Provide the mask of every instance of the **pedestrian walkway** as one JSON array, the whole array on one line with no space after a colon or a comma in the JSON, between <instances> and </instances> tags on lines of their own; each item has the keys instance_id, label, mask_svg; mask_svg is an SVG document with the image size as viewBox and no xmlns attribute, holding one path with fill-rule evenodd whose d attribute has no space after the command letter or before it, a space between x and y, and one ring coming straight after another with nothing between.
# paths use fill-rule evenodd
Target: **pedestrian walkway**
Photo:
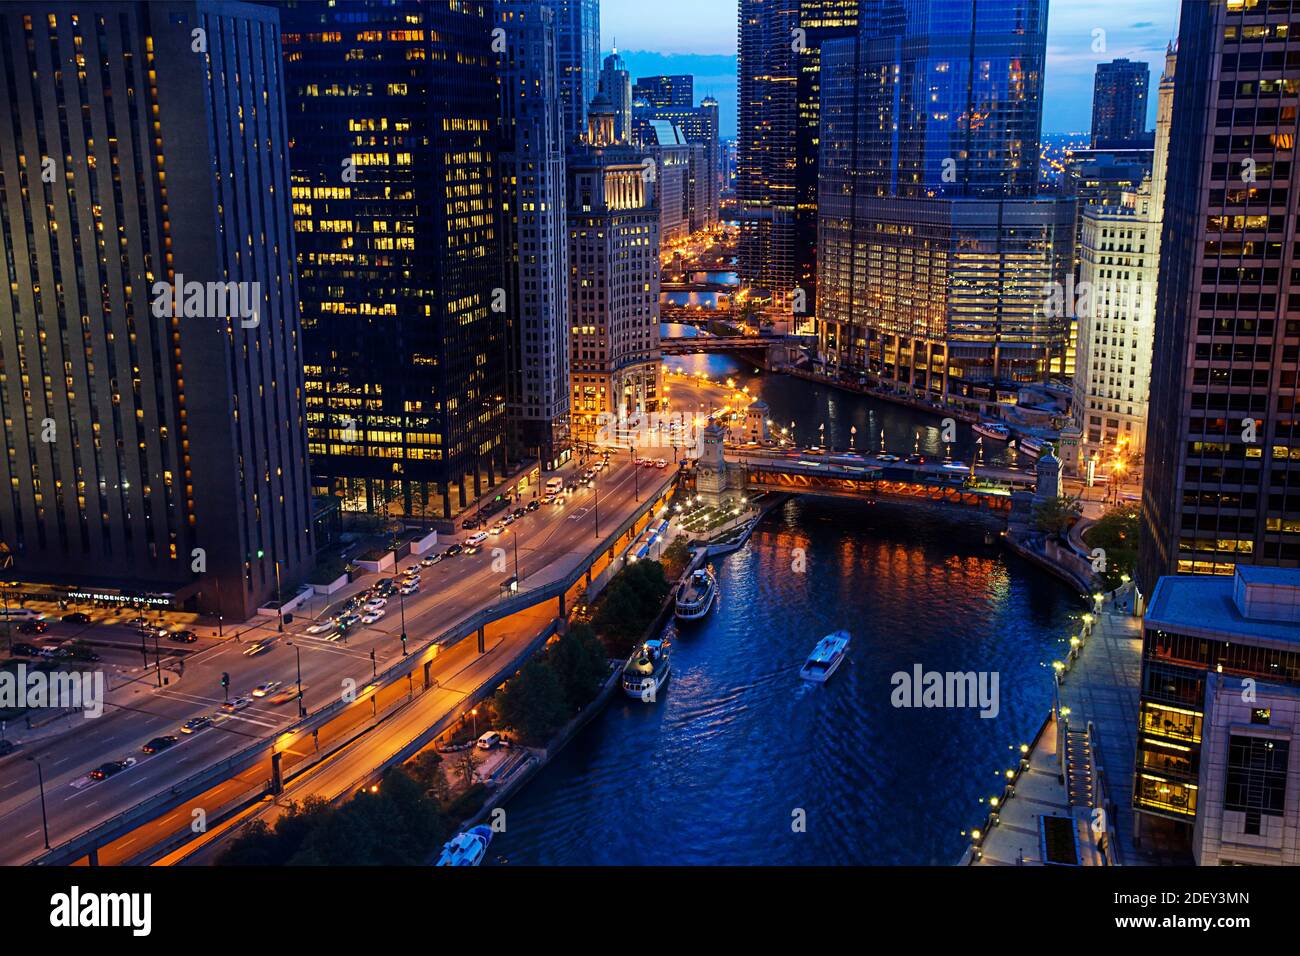
<instances>
[{"instance_id":1,"label":"pedestrian walkway","mask_svg":"<svg viewBox=\"0 0 1300 956\"><path fill-rule=\"evenodd\" d=\"M1001 866L1014 865L1043 865L1039 828L1040 816L1071 817L1071 810L1065 785L1061 783L1055 721L1049 720L1030 753L1028 769L1020 773L1015 783L1014 794L998 807L998 823L982 836L981 854L973 865Z\"/></svg>"}]
</instances>

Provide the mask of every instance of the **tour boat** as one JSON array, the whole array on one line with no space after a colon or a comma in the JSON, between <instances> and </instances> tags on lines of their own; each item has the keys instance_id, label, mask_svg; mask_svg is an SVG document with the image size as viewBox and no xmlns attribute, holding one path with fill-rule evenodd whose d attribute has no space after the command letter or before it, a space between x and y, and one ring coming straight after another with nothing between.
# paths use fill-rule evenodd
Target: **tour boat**
<instances>
[{"instance_id":1,"label":"tour boat","mask_svg":"<svg viewBox=\"0 0 1300 956\"><path fill-rule=\"evenodd\" d=\"M492 837L492 830L488 826L480 825L458 834L445 844L436 864L440 866L478 866L483 860Z\"/></svg>"},{"instance_id":2,"label":"tour boat","mask_svg":"<svg viewBox=\"0 0 1300 956\"><path fill-rule=\"evenodd\" d=\"M694 571L689 580L680 587L676 598L675 615L680 620L696 620L706 616L714 601L718 590L716 579L711 567Z\"/></svg>"},{"instance_id":3,"label":"tour boat","mask_svg":"<svg viewBox=\"0 0 1300 956\"><path fill-rule=\"evenodd\" d=\"M659 691L667 680L671 669L669 639L672 633L671 627L664 638L649 640L633 650L623 670L622 685L627 696L647 702L655 702Z\"/></svg>"},{"instance_id":4,"label":"tour boat","mask_svg":"<svg viewBox=\"0 0 1300 956\"><path fill-rule=\"evenodd\" d=\"M850 634L844 630L839 630L821 639L800 670L800 678L819 683L825 683L841 664L845 657L850 640Z\"/></svg>"},{"instance_id":5,"label":"tour boat","mask_svg":"<svg viewBox=\"0 0 1300 956\"><path fill-rule=\"evenodd\" d=\"M973 430L978 434L991 439L999 441L1007 441L1010 437L1010 430L1008 426L999 422L981 421L972 426Z\"/></svg>"},{"instance_id":6,"label":"tour boat","mask_svg":"<svg viewBox=\"0 0 1300 956\"><path fill-rule=\"evenodd\" d=\"M1048 447L1050 443L1045 440L1031 436L1027 436L1022 438L1018 441L1017 446L1020 451L1032 456L1036 457L1040 455L1044 449Z\"/></svg>"}]
</instances>

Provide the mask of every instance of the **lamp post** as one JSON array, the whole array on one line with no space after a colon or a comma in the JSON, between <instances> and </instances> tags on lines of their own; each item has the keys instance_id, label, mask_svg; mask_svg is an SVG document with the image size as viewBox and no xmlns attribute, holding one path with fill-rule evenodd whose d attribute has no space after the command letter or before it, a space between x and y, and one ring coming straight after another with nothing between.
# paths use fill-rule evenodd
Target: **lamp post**
<instances>
[{"instance_id":1,"label":"lamp post","mask_svg":"<svg viewBox=\"0 0 1300 956\"><path fill-rule=\"evenodd\" d=\"M43 773L39 759L34 756L29 756L25 758L35 764L38 775L38 783L40 795L40 801L42 817L42 825L44 840L44 849L49 850L50 848L47 813L43 783Z\"/></svg>"},{"instance_id":2,"label":"lamp post","mask_svg":"<svg viewBox=\"0 0 1300 956\"><path fill-rule=\"evenodd\" d=\"M407 642L408 638L404 610L404 595L403 586L399 584L398 589L401 630L400 639L402 643L402 649L403 657L407 656ZM396 525L393 530L393 553L394 559L393 566L395 576L398 569L398 530Z\"/></svg>"},{"instance_id":3,"label":"lamp post","mask_svg":"<svg viewBox=\"0 0 1300 956\"><path fill-rule=\"evenodd\" d=\"M595 537L599 541L599 512L598 508L599 504L599 492L598 485L593 485L593 491L595 496L594 505L595 531ZM634 464L634 471L638 467Z\"/></svg>"},{"instance_id":4,"label":"lamp post","mask_svg":"<svg viewBox=\"0 0 1300 956\"><path fill-rule=\"evenodd\" d=\"M511 531L514 554L514 565L516 584L518 586L521 580L520 575L519 556L518 547L517 532Z\"/></svg>"},{"instance_id":5,"label":"lamp post","mask_svg":"<svg viewBox=\"0 0 1300 956\"><path fill-rule=\"evenodd\" d=\"M281 589L280 566L278 558L274 562L275 575L276 581L277 605L277 610L278 624L277 629L279 633L283 633L284 629Z\"/></svg>"},{"instance_id":6,"label":"lamp post","mask_svg":"<svg viewBox=\"0 0 1300 956\"><path fill-rule=\"evenodd\" d=\"M296 658L297 680L297 695L300 717L306 717L306 710L303 698L300 647L290 640L287 645L294 647Z\"/></svg>"}]
</instances>

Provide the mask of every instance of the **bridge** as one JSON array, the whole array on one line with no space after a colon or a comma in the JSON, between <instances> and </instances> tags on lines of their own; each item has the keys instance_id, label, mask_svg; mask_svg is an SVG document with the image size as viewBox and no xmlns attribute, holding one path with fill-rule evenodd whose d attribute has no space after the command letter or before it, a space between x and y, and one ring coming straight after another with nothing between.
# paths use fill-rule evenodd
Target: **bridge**
<instances>
[{"instance_id":1,"label":"bridge","mask_svg":"<svg viewBox=\"0 0 1300 956\"><path fill-rule=\"evenodd\" d=\"M782 336L725 336L700 335L666 338L661 338L660 345L662 354L690 354L712 352L765 351L773 347L782 347L797 343Z\"/></svg>"}]
</instances>

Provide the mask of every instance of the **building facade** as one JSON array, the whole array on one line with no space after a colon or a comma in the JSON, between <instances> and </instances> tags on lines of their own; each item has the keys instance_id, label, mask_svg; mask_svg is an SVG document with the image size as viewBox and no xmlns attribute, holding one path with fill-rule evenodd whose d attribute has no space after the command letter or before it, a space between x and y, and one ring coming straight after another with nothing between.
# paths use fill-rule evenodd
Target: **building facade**
<instances>
[{"instance_id":1,"label":"building facade","mask_svg":"<svg viewBox=\"0 0 1300 956\"><path fill-rule=\"evenodd\" d=\"M313 553L303 400L304 394L278 21L274 8L239 3L48 3L0 7L0 235L6 296L0 297L0 389L6 452L0 464L8 491L0 505L0 539L14 559L8 574L24 582L61 586L78 594L195 608L239 620L311 571Z\"/></svg>"},{"instance_id":2,"label":"building facade","mask_svg":"<svg viewBox=\"0 0 1300 956\"><path fill-rule=\"evenodd\" d=\"M504 262L507 296L508 412L511 454L516 460L539 461L546 467L554 467L568 448L569 368L569 273L567 260L564 126L559 94L554 12L543 0L498 0L495 9L499 25L506 31L506 43L497 60L501 114L500 170Z\"/></svg>"},{"instance_id":3,"label":"building facade","mask_svg":"<svg viewBox=\"0 0 1300 956\"><path fill-rule=\"evenodd\" d=\"M1184 3L1180 27L1156 311L1149 417L1161 425L1148 433L1143 496L1143 531L1138 576L1145 590L1164 573L1229 574L1240 564L1300 566L1300 441L1300 409L1296 365L1300 349L1300 291L1293 280L1300 263L1295 243L1297 187L1295 78L1300 59L1289 25L1293 15L1280 6L1249 2Z\"/></svg>"},{"instance_id":4,"label":"building facade","mask_svg":"<svg viewBox=\"0 0 1300 956\"><path fill-rule=\"evenodd\" d=\"M599 90L600 46L600 0L547 0L554 10L556 19L559 92L564 119L566 148L583 136L586 129L586 108Z\"/></svg>"},{"instance_id":5,"label":"building facade","mask_svg":"<svg viewBox=\"0 0 1300 956\"><path fill-rule=\"evenodd\" d=\"M600 94L588 109L589 130L584 142L567 157L571 333L571 411L574 440L595 442L614 419L635 419L639 414L657 411L662 396L659 338L659 214L655 193L656 177L643 152L616 139L614 111Z\"/></svg>"},{"instance_id":6,"label":"building facade","mask_svg":"<svg viewBox=\"0 0 1300 956\"><path fill-rule=\"evenodd\" d=\"M694 104L694 76L689 75L663 75L638 78L632 89L633 100L640 100L651 108L690 107Z\"/></svg>"},{"instance_id":7,"label":"building facade","mask_svg":"<svg viewBox=\"0 0 1300 956\"><path fill-rule=\"evenodd\" d=\"M309 439L314 486L342 498L343 508L417 521L449 521L501 481L506 467L506 290L502 287L496 56L491 50L492 10L487 0L388 3L365 0L340 7L306 2L282 7L295 220L306 359Z\"/></svg>"},{"instance_id":8,"label":"building facade","mask_svg":"<svg viewBox=\"0 0 1300 956\"><path fill-rule=\"evenodd\" d=\"M1092 110L1091 143L1095 149L1141 143L1145 136L1150 77L1150 68L1146 63L1120 58L1107 63L1098 64L1095 74Z\"/></svg>"},{"instance_id":9,"label":"building facade","mask_svg":"<svg viewBox=\"0 0 1300 956\"><path fill-rule=\"evenodd\" d=\"M608 98L615 115L615 134L620 142L630 142L632 135L632 103L633 99L630 75L622 58L616 48L604 59L599 78L598 89Z\"/></svg>"},{"instance_id":10,"label":"building facade","mask_svg":"<svg viewBox=\"0 0 1300 956\"><path fill-rule=\"evenodd\" d=\"M1166 576L1157 581L1145 616L1134 785L1134 809L1143 816L1182 823L1199 865L1297 865L1300 861L1300 570L1242 566L1230 577Z\"/></svg>"},{"instance_id":11,"label":"building facade","mask_svg":"<svg viewBox=\"0 0 1300 956\"><path fill-rule=\"evenodd\" d=\"M693 220L692 230L708 227L718 222L723 178L722 150L718 134L719 124L718 101L706 96L698 106L684 105L655 105L634 95L632 144L644 147L667 144L659 133L661 123L669 124L675 131L671 137L672 143L683 142L703 147L705 168L695 175L698 193L695 203L697 215ZM677 97L683 88L689 88L689 84L680 82L673 87L672 95ZM683 81L691 77L671 77L666 79Z\"/></svg>"}]
</instances>

